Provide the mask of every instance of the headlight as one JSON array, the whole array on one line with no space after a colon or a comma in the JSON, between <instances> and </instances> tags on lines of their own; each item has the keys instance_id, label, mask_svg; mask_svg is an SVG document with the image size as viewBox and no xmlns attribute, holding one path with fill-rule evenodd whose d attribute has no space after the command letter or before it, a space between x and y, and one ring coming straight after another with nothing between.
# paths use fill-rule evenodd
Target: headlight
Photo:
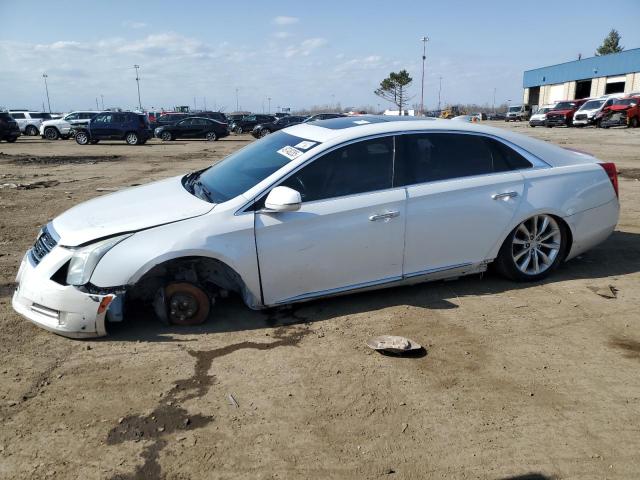
<instances>
[{"instance_id":1,"label":"headlight","mask_svg":"<svg viewBox=\"0 0 640 480\"><path fill-rule=\"evenodd\" d=\"M120 235L122 236L112 237L83 247L75 248L74 252L69 264L66 281L71 285L83 285L87 283L100 259L112 248L119 243L133 234Z\"/></svg>"}]
</instances>

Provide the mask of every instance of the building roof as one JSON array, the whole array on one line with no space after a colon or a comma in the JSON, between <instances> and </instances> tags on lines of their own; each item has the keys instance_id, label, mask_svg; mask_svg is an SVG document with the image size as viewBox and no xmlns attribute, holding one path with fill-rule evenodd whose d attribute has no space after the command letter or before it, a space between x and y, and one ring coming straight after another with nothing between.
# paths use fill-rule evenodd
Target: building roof
<instances>
[{"instance_id":1,"label":"building roof","mask_svg":"<svg viewBox=\"0 0 640 480\"><path fill-rule=\"evenodd\" d=\"M640 47L613 54L592 57L526 71L523 77L523 87L527 88L535 86L561 83L578 80L619 75L630 73L640 72Z\"/></svg>"}]
</instances>

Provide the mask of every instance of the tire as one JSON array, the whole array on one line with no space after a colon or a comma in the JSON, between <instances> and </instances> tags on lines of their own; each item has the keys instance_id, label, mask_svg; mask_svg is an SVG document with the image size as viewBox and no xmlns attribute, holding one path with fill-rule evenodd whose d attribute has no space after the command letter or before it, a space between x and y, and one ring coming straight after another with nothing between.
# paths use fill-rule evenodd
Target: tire
<instances>
[{"instance_id":1,"label":"tire","mask_svg":"<svg viewBox=\"0 0 640 480\"><path fill-rule=\"evenodd\" d=\"M217 141L218 139L218 138L215 132L208 132L205 137L207 141Z\"/></svg>"},{"instance_id":2,"label":"tire","mask_svg":"<svg viewBox=\"0 0 640 480\"><path fill-rule=\"evenodd\" d=\"M171 283L164 288L164 297L166 300L166 313L168 321L172 324L181 325L197 325L205 322L210 312L211 301L207 293L194 284L185 282Z\"/></svg>"},{"instance_id":3,"label":"tire","mask_svg":"<svg viewBox=\"0 0 640 480\"><path fill-rule=\"evenodd\" d=\"M529 218L521 223L509 233L502 246L495 263L497 270L504 276L509 279L520 282L537 281L546 277L555 270L565 257L568 236L565 225L558 219L550 215L541 214Z\"/></svg>"},{"instance_id":4,"label":"tire","mask_svg":"<svg viewBox=\"0 0 640 480\"><path fill-rule=\"evenodd\" d=\"M44 131L44 137L48 140L52 140L50 141L57 140L60 136L60 135L58 131L55 127L46 127Z\"/></svg>"},{"instance_id":5,"label":"tire","mask_svg":"<svg viewBox=\"0 0 640 480\"><path fill-rule=\"evenodd\" d=\"M82 145L87 145L90 141L89 137L87 133L83 131L79 131L81 132L76 132L75 139L77 144Z\"/></svg>"},{"instance_id":6,"label":"tire","mask_svg":"<svg viewBox=\"0 0 640 480\"><path fill-rule=\"evenodd\" d=\"M35 136L38 135L38 130L35 126L31 125L30 125L26 127L25 131L25 135L31 136Z\"/></svg>"},{"instance_id":7,"label":"tire","mask_svg":"<svg viewBox=\"0 0 640 480\"><path fill-rule=\"evenodd\" d=\"M265 128L261 130L259 134L259 138L263 138L270 134L271 132L267 129Z\"/></svg>"},{"instance_id":8,"label":"tire","mask_svg":"<svg viewBox=\"0 0 640 480\"><path fill-rule=\"evenodd\" d=\"M125 139L126 143L130 145L138 145L140 141L138 134L134 132L130 132L126 134Z\"/></svg>"},{"instance_id":9,"label":"tire","mask_svg":"<svg viewBox=\"0 0 640 480\"><path fill-rule=\"evenodd\" d=\"M161 134L161 140L164 141L169 141L173 140L173 135L168 131L163 131Z\"/></svg>"},{"instance_id":10,"label":"tire","mask_svg":"<svg viewBox=\"0 0 640 480\"><path fill-rule=\"evenodd\" d=\"M242 127L239 127L239 126L234 129L234 133L238 134L242 134L243 132Z\"/></svg>"},{"instance_id":11,"label":"tire","mask_svg":"<svg viewBox=\"0 0 640 480\"><path fill-rule=\"evenodd\" d=\"M18 137L7 137L6 140L7 142L12 143L16 142Z\"/></svg>"},{"instance_id":12,"label":"tire","mask_svg":"<svg viewBox=\"0 0 640 480\"><path fill-rule=\"evenodd\" d=\"M637 117L633 117L630 122L629 125L630 128L637 128L639 124L638 118Z\"/></svg>"}]
</instances>

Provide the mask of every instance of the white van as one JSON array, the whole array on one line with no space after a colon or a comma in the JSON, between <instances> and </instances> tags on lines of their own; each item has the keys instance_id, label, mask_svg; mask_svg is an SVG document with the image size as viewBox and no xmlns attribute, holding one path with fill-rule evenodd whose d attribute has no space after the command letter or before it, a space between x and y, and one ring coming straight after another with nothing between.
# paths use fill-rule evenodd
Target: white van
<instances>
[{"instance_id":1,"label":"white van","mask_svg":"<svg viewBox=\"0 0 640 480\"><path fill-rule=\"evenodd\" d=\"M506 122L513 121L519 121L528 120L531 115L531 105L515 105L509 107L507 113L505 120Z\"/></svg>"},{"instance_id":2,"label":"white van","mask_svg":"<svg viewBox=\"0 0 640 480\"><path fill-rule=\"evenodd\" d=\"M582 127L590 125L595 125L599 120L599 113L603 111L603 109L613 104L614 100L626 96L624 93L615 93L592 99L589 100L582 105L576 112L573 118L573 127Z\"/></svg>"},{"instance_id":3,"label":"white van","mask_svg":"<svg viewBox=\"0 0 640 480\"><path fill-rule=\"evenodd\" d=\"M548 104L541 107L530 117L529 124L532 127L541 126L545 126L546 122L546 113L554 109L556 104Z\"/></svg>"}]
</instances>

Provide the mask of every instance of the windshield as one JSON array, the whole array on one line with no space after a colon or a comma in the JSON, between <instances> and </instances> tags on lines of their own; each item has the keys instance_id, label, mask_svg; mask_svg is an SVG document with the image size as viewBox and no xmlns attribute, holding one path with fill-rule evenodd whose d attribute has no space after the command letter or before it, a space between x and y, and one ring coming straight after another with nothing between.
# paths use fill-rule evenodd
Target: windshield
<instances>
[{"instance_id":1,"label":"windshield","mask_svg":"<svg viewBox=\"0 0 640 480\"><path fill-rule=\"evenodd\" d=\"M538 114L545 114L553 109L549 107L543 107L545 108L541 108L535 113Z\"/></svg>"},{"instance_id":2,"label":"windshield","mask_svg":"<svg viewBox=\"0 0 640 480\"><path fill-rule=\"evenodd\" d=\"M591 110L600 108L604 103L604 100L593 100L585 103L580 109L581 110Z\"/></svg>"},{"instance_id":3,"label":"windshield","mask_svg":"<svg viewBox=\"0 0 640 480\"><path fill-rule=\"evenodd\" d=\"M219 163L202 172L197 180L207 189L209 200L215 203L221 203L231 199L245 192L291 161L319 144L318 142L310 141L279 131L251 144L232 154Z\"/></svg>"},{"instance_id":4,"label":"windshield","mask_svg":"<svg viewBox=\"0 0 640 480\"><path fill-rule=\"evenodd\" d=\"M560 102L555 106L554 110L570 110L574 108L575 104L574 102Z\"/></svg>"},{"instance_id":5,"label":"windshield","mask_svg":"<svg viewBox=\"0 0 640 480\"><path fill-rule=\"evenodd\" d=\"M519 106L514 106L509 108L509 112L519 112L521 109L521 107Z\"/></svg>"}]
</instances>

